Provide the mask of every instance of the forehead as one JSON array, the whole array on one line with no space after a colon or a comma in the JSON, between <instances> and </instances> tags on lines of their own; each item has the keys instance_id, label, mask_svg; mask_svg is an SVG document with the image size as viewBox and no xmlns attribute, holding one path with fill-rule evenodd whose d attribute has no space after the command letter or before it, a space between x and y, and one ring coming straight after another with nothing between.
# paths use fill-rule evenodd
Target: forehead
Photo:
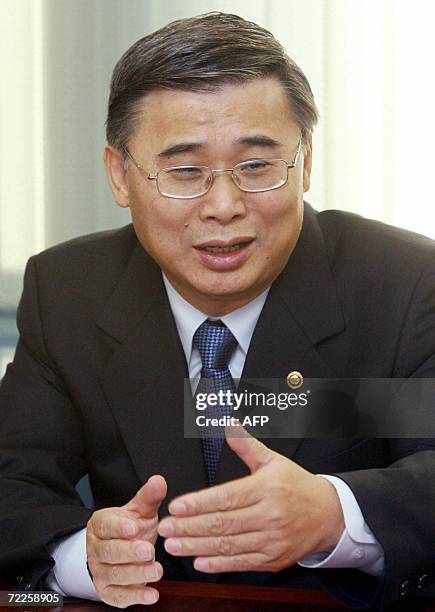
<instances>
[{"instance_id":1,"label":"forehead","mask_svg":"<svg viewBox=\"0 0 435 612\"><path fill-rule=\"evenodd\" d=\"M158 154L162 151L181 143L198 142L206 146L229 146L249 135L261 135L285 142L287 138L291 138L299 133L299 128L293 116L289 99L281 84L274 79L264 79L252 80L242 84L225 84L212 91L154 90L141 101L141 114L131 142L153 154Z\"/></svg>"}]
</instances>

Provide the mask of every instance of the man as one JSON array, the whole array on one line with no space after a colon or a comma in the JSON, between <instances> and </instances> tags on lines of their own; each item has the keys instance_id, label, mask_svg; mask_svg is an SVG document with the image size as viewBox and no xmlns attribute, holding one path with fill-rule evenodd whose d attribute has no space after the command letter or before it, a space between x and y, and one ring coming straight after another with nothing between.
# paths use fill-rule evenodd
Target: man
<instances>
[{"instance_id":1,"label":"man","mask_svg":"<svg viewBox=\"0 0 435 612\"><path fill-rule=\"evenodd\" d=\"M270 438L266 444L247 436L227 436L226 443L183 437L183 379L191 378L193 395L207 376L225 389L234 389L233 379L285 378L291 370L313 378L431 378L435 370L435 246L429 239L334 210L317 214L302 198L309 188L316 109L307 79L269 32L236 16L215 13L175 22L135 43L118 62L112 79L104 160L109 181L118 206L130 208L133 226L89 236L53 248L29 260L18 318L20 341L1 387L2 435L1 568L20 576L26 588L56 588L69 595L98 599L119 607L156 601L159 591L152 585L162 577L326 588L350 606L384 605L410 595L428 595L435 572L434 470L435 444L432 439ZM73 486L89 471L97 511L84 509Z\"/></svg>"}]
</instances>

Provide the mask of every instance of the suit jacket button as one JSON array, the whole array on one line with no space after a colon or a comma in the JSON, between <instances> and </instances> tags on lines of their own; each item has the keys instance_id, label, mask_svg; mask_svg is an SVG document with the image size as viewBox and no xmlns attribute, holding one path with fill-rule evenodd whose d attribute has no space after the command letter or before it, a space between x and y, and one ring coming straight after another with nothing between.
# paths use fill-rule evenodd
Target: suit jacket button
<instances>
[{"instance_id":1,"label":"suit jacket button","mask_svg":"<svg viewBox=\"0 0 435 612\"><path fill-rule=\"evenodd\" d=\"M24 586L24 590L27 591L29 591L31 589L31 585L32 584L28 583Z\"/></svg>"},{"instance_id":2,"label":"suit jacket button","mask_svg":"<svg viewBox=\"0 0 435 612\"><path fill-rule=\"evenodd\" d=\"M417 588L420 589L424 588L427 584L428 582L428 578L429 578L427 574L424 574L420 576L417 583Z\"/></svg>"},{"instance_id":3,"label":"suit jacket button","mask_svg":"<svg viewBox=\"0 0 435 612\"><path fill-rule=\"evenodd\" d=\"M399 592L400 596L404 597L408 595L410 591L411 585L409 580L404 580L400 586Z\"/></svg>"},{"instance_id":4,"label":"suit jacket button","mask_svg":"<svg viewBox=\"0 0 435 612\"><path fill-rule=\"evenodd\" d=\"M19 585L23 582L23 577L22 575L18 575L16 578L16 584Z\"/></svg>"}]
</instances>

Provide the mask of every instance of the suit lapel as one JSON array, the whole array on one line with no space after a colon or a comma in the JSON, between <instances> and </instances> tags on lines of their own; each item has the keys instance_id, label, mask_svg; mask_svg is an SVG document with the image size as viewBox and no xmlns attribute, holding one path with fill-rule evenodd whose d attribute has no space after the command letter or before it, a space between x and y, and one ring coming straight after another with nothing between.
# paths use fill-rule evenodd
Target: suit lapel
<instances>
[{"instance_id":1,"label":"suit lapel","mask_svg":"<svg viewBox=\"0 0 435 612\"><path fill-rule=\"evenodd\" d=\"M321 232L312 209L306 205L303 228L298 242L284 270L272 286L252 338L243 373L243 378L277 378L286 377L291 370L300 371L304 377L319 377L334 376L334 373L319 355L317 348L320 343L344 330L344 321Z\"/></svg>"},{"instance_id":2,"label":"suit lapel","mask_svg":"<svg viewBox=\"0 0 435 612\"><path fill-rule=\"evenodd\" d=\"M98 326L118 341L119 345L108 362L101 378L101 384L141 483L153 474L163 474L168 482L168 500L186 491L205 487L207 483L200 439L184 439L183 381L188 375L184 352L181 345L158 267L139 245L132 257L125 274L99 320ZM162 513L167 514L166 502L162 507Z\"/></svg>"},{"instance_id":3,"label":"suit lapel","mask_svg":"<svg viewBox=\"0 0 435 612\"><path fill-rule=\"evenodd\" d=\"M240 386L244 388L256 379L286 379L288 373L295 370L301 372L304 378L335 378L335 373L323 359L318 351L319 344L344 330L344 322L328 260L323 238L312 208L306 204L303 228L298 242L286 267L271 288L254 332L246 359ZM222 482L228 479L242 477L250 472L225 443L218 468L217 481ZM261 440L269 447L291 458L294 454L302 440L297 438L276 438Z\"/></svg>"}]
</instances>

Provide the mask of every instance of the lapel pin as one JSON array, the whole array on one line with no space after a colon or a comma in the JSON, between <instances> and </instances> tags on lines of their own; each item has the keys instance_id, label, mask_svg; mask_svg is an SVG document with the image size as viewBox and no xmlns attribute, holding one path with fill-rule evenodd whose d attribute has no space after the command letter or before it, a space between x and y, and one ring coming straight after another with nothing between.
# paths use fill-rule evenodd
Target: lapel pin
<instances>
[{"instance_id":1,"label":"lapel pin","mask_svg":"<svg viewBox=\"0 0 435 612\"><path fill-rule=\"evenodd\" d=\"M287 376L287 385L292 389L296 389L300 388L303 384L304 380L302 375L300 372L296 371L291 371Z\"/></svg>"}]
</instances>

